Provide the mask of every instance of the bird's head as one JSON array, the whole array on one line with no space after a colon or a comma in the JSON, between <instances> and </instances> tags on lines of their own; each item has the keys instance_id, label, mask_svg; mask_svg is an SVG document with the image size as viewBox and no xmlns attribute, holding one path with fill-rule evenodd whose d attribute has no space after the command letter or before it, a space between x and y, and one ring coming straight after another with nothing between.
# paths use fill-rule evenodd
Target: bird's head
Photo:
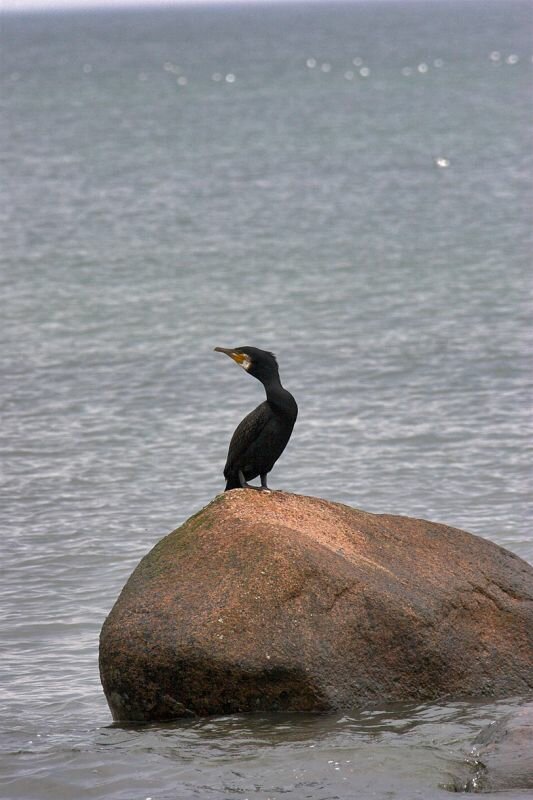
<instances>
[{"instance_id":1,"label":"bird's head","mask_svg":"<svg viewBox=\"0 0 533 800\"><path fill-rule=\"evenodd\" d=\"M250 374L263 382L274 375L278 375L278 366L276 358L273 353L252 347L247 347L227 348L217 347L213 350L225 353Z\"/></svg>"}]
</instances>

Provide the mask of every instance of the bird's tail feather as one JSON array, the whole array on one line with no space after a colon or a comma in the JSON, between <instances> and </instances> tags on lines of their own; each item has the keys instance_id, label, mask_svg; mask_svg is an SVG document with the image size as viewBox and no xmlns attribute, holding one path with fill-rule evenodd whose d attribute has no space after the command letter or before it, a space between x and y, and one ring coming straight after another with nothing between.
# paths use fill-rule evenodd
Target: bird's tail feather
<instances>
[{"instance_id":1,"label":"bird's tail feather","mask_svg":"<svg viewBox=\"0 0 533 800\"><path fill-rule=\"evenodd\" d=\"M241 488L240 482L238 476L231 476L227 478L227 480L225 490L226 491L233 490L231 489Z\"/></svg>"},{"instance_id":2,"label":"bird's tail feather","mask_svg":"<svg viewBox=\"0 0 533 800\"><path fill-rule=\"evenodd\" d=\"M229 475L226 479L226 487L223 491L228 492L232 489L241 489L241 483L238 475Z\"/></svg>"}]
</instances>

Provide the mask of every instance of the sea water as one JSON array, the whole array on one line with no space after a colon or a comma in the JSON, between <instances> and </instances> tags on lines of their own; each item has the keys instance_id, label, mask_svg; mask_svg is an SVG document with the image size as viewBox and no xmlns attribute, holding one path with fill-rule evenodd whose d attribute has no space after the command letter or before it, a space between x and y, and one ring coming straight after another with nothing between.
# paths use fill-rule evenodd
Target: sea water
<instances>
[{"instance_id":1,"label":"sea water","mask_svg":"<svg viewBox=\"0 0 533 800\"><path fill-rule=\"evenodd\" d=\"M133 567L156 542L220 492L227 445L236 423L263 398L262 387L212 348L253 344L277 352L283 384L295 395L301 410L291 442L270 476L271 486L339 501L371 511L426 517L471 530L533 562L531 479L531 342L532 5L525 1L371 2L181 8L146 11L2 15L2 151L0 372L1 376L1 540L3 797L24 800L103 798L107 800L268 800L323 800L440 798L471 773L468 756L475 733L523 700L385 707L324 716L234 716L137 728L114 727L97 676L98 635L102 624Z\"/></svg>"}]
</instances>

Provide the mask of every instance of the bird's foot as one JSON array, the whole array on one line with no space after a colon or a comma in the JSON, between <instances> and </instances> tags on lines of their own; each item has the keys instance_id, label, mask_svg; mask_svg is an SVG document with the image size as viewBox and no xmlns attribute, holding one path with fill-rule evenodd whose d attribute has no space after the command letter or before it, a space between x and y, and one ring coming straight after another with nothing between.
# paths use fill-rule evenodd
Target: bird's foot
<instances>
[{"instance_id":1,"label":"bird's foot","mask_svg":"<svg viewBox=\"0 0 533 800\"><path fill-rule=\"evenodd\" d=\"M266 481L266 477L261 476L261 486L255 486L247 482L244 477L243 473L239 469L239 481L242 489L251 489L256 491L260 491L268 493L271 493L271 491L267 485Z\"/></svg>"},{"instance_id":2,"label":"bird's foot","mask_svg":"<svg viewBox=\"0 0 533 800\"><path fill-rule=\"evenodd\" d=\"M261 485L261 490L267 493L271 493L271 491L267 485L267 474L266 473L260 475Z\"/></svg>"},{"instance_id":3,"label":"bird's foot","mask_svg":"<svg viewBox=\"0 0 533 800\"><path fill-rule=\"evenodd\" d=\"M239 481L241 488L246 489L260 490L258 489L261 488L250 484L245 480L243 472L239 469L238 475Z\"/></svg>"}]
</instances>

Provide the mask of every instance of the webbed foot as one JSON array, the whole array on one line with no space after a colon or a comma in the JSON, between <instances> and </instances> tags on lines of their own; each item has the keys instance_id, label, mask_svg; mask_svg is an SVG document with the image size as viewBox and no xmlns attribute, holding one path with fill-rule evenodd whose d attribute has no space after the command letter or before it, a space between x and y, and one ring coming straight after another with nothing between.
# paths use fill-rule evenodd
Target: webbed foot
<instances>
[{"instance_id":1,"label":"webbed foot","mask_svg":"<svg viewBox=\"0 0 533 800\"><path fill-rule=\"evenodd\" d=\"M266 474L261 474L260 478L261 480L261 485L260 490L269 493L271 493L271 489L267 486L267 478Z\"/></svg>"},{"instance_id":2,"label":"webbed foot","mask_svg":"<svg viewBox=\"0 0 533 800\"><path fill-rule=\"evenodd\" d=\"M255 486L249 483L245 480L243 472L239 469L238 475L241 488L252 489L258 491L262 491L267 493L271 493L271 491L267 485L266 475L261 475L261 486Z\"/></svg>"}]
</instances>

